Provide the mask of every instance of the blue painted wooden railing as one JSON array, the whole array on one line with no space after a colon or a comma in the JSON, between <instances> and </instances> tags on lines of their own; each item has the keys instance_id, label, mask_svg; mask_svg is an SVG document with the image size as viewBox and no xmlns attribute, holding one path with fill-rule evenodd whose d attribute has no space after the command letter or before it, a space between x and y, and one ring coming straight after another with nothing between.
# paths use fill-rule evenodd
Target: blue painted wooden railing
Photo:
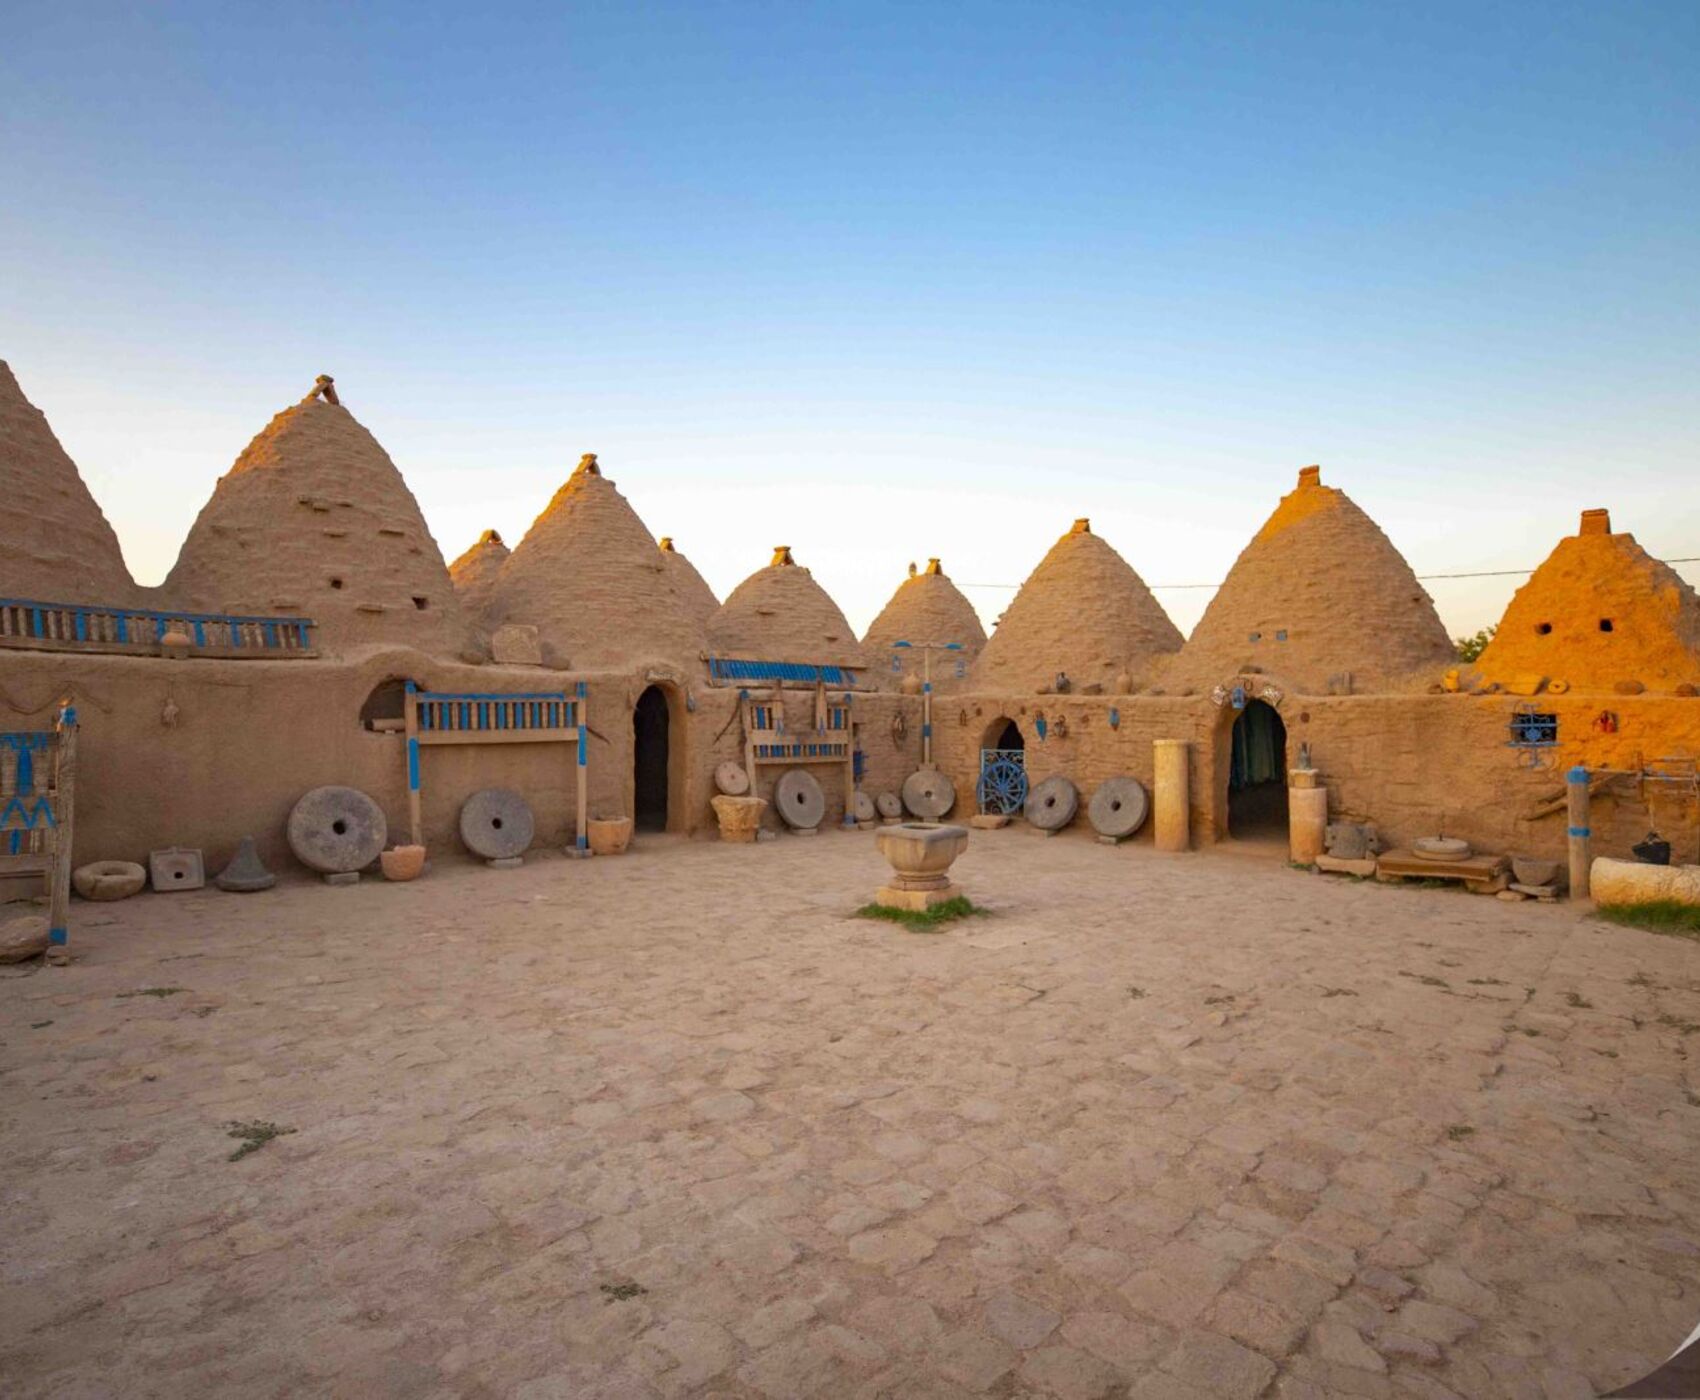
<instances>
[{"instance_id":1,"label":"blue painted wooden railing","mask_svg":"<svg viewBox=\"0 0 1700 1400\"><path fill-rule=\"evenodd\" d=\"M857 678L852 670L839 666L745 660L709 657L710 678L714 681L787 681L806 684L824 683L830 686L854 686Z\"/></svg>"},{"instance_id":2,"label":"blue painted wooden railing","mask_svg":"<svg viewBox=\"0 0 1700 1400\"><path fill-rule=\"evenodd\" d=\"M456 693L415 691L420 733L451 731L477 732L511 730L566 730L578 726L578 701L561 691L530 693Z\"/></svg>"},{"instance_id":3,"label":"blue painted wooden railing","mask_svg":"<svg viewBox=\"0 0 1700 1400\"><path fill-rule=\"evenodd\" d=\"M273 658L302 655L312 650L313 619L299 617L216 614L0 598L0 645L28 647L36 643L95 650L111 647L143 649L158 645L171 630L189 637L192 649L221 650Z\"/></svg>"}]
</instances>

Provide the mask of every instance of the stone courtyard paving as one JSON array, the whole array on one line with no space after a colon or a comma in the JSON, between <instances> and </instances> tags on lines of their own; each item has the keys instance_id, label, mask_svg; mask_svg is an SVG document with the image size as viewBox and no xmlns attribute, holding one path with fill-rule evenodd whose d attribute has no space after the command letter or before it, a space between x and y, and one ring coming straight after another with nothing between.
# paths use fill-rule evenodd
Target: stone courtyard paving
<instances>
[{"instance_id":1,"label":"stone courtyard paving","mask_svg":"<svg viewBox=\"0 0 1700 1400\"><path fill-rule=\"evenodd\" d=\"M1700 946L1590 922L1571 909L1337 881L1226 853L1171 857L1014 830L976 834L957 872L991 915L927 936L852 917L884 870L866 835L837 833L746 848L653 839L617 861L539 857L518 873L447 864L413 886L288 884L269 894L156 896L75 910L80 962L0 979L0 1391L12 1396L931 1397L1589 1397L1645 1374L1700 1321L1700 1115L1688 1055L1700 1048ZM235 1161L226 1124L254 1119L292 1130Z\"/></svg>"}]
</instances>

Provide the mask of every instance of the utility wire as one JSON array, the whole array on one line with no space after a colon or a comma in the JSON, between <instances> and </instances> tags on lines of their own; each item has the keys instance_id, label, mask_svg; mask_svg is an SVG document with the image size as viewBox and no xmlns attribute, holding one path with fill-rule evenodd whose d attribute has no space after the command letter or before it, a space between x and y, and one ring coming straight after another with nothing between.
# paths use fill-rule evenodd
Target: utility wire
<instances>
[{"instance_id":1,"label":"utility wire","mask_svg":"<svg viewBox=\"0 0 1700 1400\"><path fill-rule=\"evenodd\" d=\"M1420 580L1435 579L1464 579L1473 578L1528 575L1534 573L1533 568L1503 570L1447 573L1436 573L1414 576ZM1187 584L1146 584L1150 590L1182 590L1213 589L1221 587L1221 583L1191 583ZM968 588L1019 590L1021 584L993 583L961 583L959 587ZM1689 556L1656 561L1671 564L1700 562L1700 556Z\"/></svg>"}]
</instances>

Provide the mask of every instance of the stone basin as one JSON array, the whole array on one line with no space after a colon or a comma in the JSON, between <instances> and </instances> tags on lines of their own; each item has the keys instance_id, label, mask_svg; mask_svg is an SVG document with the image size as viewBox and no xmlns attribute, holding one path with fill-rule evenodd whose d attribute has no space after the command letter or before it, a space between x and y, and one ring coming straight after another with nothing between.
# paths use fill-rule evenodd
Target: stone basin
<instances>
[{"instance_id":1,"label":"stone basin","mask_svg":"<svg viewBox=\"0 0 1700 1400\"><path fill-rule=\"evenodd\" d=\"M967 846L969 833L965 827L938 823L906 822L881 827L875 834L876 845L893 868L894 879L875 894L878 904L923 911L962 895L961 887L951 882L948 873L955 860Z\"/></svg>"},{"instance_id":2,"label":"stone basin","mask_svg":"<svg viewBox=\"0 0 1700 1400\"><path fill-rule=\"evenodd\" d=\"M752 795L737 795L719 794L711 798L711 804L716 814L721 840L734 843L754 843L760 830L761 816L768 804L766 800Z\"/></svg>"}]
</instances>

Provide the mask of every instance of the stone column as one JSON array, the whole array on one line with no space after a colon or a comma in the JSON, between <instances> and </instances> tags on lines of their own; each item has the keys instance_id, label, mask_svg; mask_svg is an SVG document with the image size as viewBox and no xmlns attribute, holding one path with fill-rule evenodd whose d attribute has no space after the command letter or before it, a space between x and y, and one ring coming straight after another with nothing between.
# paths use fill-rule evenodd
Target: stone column
<instances>
[{"instance_id":1,"label":"stone column","mask_svg":"<svg viewBox=\"0 0 1700 1400\"><path fill-rule=\"evenodd\" d=\"M1590 895L1590 854L1591 840L1589 775L1585 767L1577 765L1566 773L1568 832L1569 890L1571 899L1587 899Z\"/></svg>"},{"instance_id":2,"label":"stone column","mask_svg":"<svg viewBox=\"0 0 1700 1400\"><path fill-rule=\"evenodd\" d=\"M1154 741L1154 839L1156 850L1182 853L1190 849L1190 807L1189 792L1190 740L1158 739Z\"/></svg>"},{"instance_id":3,"label":"stone column","mask_svg":"<svg viewBox=\"0 0 1700 1400\"><path fill-rule=\"evenodd\" d=\"M1326 787L1320 784L1318 769L1293 769L1289 773L1289 826L1290 858L1295 864L1311 865L1324 850L1328 811L1328 793Z\"/></svg>"}]
</instances>

